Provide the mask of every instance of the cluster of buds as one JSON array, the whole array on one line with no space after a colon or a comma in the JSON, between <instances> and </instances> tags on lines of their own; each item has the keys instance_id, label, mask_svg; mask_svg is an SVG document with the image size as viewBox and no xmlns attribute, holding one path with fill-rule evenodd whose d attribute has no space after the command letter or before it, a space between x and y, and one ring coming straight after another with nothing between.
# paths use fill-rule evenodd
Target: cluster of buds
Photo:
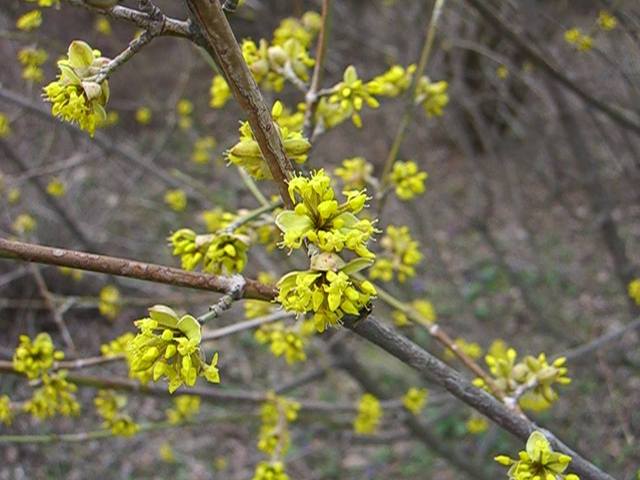
<instances>
[{"instance_id":1,"label":"cluster of buds","mask_svg":"<svg viewBox=\"0 0 640 480\"><path fill-rule=\"evenodd\" d=\"M484 359L497 386L507 397L517 401L522 408L530 410L546 410L559 396L553 388L555 384L565 385L570 383L570 379L567 375L568 371L565 366L566 360L563 356L549 364L544 353L540 353L537 357L527 356L518 362L516 349L509 348L501 341L495 341ZM474 385L483 388L487 387L482 379L478 378L474 380Z\"/></svg>"},{"instance_id":2,"label":"cluster of buds","mask_svg":"<svg viewBox=\"0 0 640 480\"><path fill-rule=\"evenodd\" d=\"M425 192L425 182L428 177L427 173L419 169L417 164L413 161L409 160L404 162L400 161L395 162L389 179L395 188L395 192L399 199L406 201L411 199Z\"/></svg>"},{"instance_id":3,"label":"cluster of buds","mask_svg":"<svg viewBox=\"0 0 640 480\"><path fill-rule=\"evenodd\" d=\"M400 283L404 283L407 279L415 276L415 266L422 260L422 256L419 243L412 238L407 226L396 227L392 225L387 227L385 236L381 239L380 243L384 250L382 255L377 258L369 273L372 279L380 279L384 281L391 281L395 275Z\"/></svg>"},{"instance_id":4,"label":"cluster of buds","mask_svg":"<svg viewBox=\"0 0 640 480\"><path fill-rule=\"evenodd\" d=\"M306 360L305 345L308 337L314 333L315 329L313 322L301 322L291 326L287 326L282 322L277 322L261 326L255 333L255 338L260 344L270 344L270 350L275 357L279 357L283 356L288 364L305 361Z\"/></svg>"},{"instance_id":5,"label":"cluster of buds","mask_svg":"<svg viewBox=\"0 0 640 480\"><path fill-rule=\"evenodd\" d=\"M551 446L544 434L538 431L533 431L529 437L524 451L519 452L518 459L513 459L504 455L496 456L495 460L502 465L510 467L508 472L509 480L532 480L536 479L547 480L579 480L578 476L574 474L565 472L572 460L570 456L553 451Z\"/></svg>"},{"instance_id":6,"label":"cluster of buds","mask_svg":"<svg viewBox=\"0 0 640 480\"><path fill-rule=\"evenodd\" d=\"M448 88L448 82L444 81L432 82L427 76L420 78L417 86L415 103L422 105L427 117L442 116L444 107L449 103Z\"/></svg>"},{"instance_id":7,"label":"cluster of buds","mask_svg":"<svg viewBox=\"0 0 640 480\"><path fill-rule=\"evenodd\" d=\"M33 341L26 335L21 335L19 339L19 344L13 356L13 367L16 372L22 373L30 379L35 379L40 377L47 373L53 366L55 361L64 359L64 353L55 349L50 335L46 333L39 333Z\"/></svg>"},{"instance_id":8,"label":"cluster of buds","mask_svg":"<svg viewBox=\"0 0 640 480\"><path fill-rule=\"evenodd\" d=\"M243 168L253 177L257 179L268 179L272 177L253 132L248 122L243 122L239 130L241 139L227 151L227 156L230 162ZM286 117L282 104L277 100L272 107L272 116L274 120L274 125L279 134L288 158L295 162L300 164L305 162L311 146L310 142L303 135L301 129L290 129L279 120Z\"/></svg>"},{"instance_id":9,"label":"cluster of buds","mask_svg":"<svg viewBox=\"0 0 640 480\"><path fill-rule=\"evenodd\" d=\"M195 395L179 395L174 400L172 408L166 410L167 419L171 424L176 425L190 420L200 412L200 397Z\"/></svg>"},{"instance_id":10,"label":"cluster of buds","mask_svg":"<svg viewBox=\"0 0 640 480\"><path fill-rule=\"evenodd\" d=\"M77 415L80 411L80 406L76 399L74 394L77 389L76 385L66 380L67 371L62 370L53 374L44 374L42 377L42 386L35 390L31 398L24 405L23 410L39 419L44 419L52 417L59 413L64 416Z\"/></svg>"},{"instance_id":11,"label":"cluster of buds","mask_svg":"<svg viewBox=\"0 0 640 480\"><path fill-rule=\"evenodd\" d=\"M413 387L411 387L402 398L402 402L404 407L410 412L415 415L419 415L425 406L427 402L428 398L428 392L425 388L420 389Z\"/></svg>"},{"instance_id":12,"label":"cluster of buds","mask_svg":"<svg viewBox=\"0 0 640 480\"><path fill-rule=\"evenodd\" d=\"M118 436L134 436L139 430L139 425L133 421L129 415L123 412L123 410L127 403L127 398L123 395L117 395L113 390L100 390L94 400L94 404L98 413L103 419L103 427L111 431L112 434Z\"/></svg>"},{"instance_id":13,"label":"cluster of buds","mask_svg":"<svg viewBox=\"0 0 640 480\"><path fill-rule=\"evenodd\" d=\"M67 58L60 60L58 66L60 73L57 80L44 87L44 98L52 104L52 114L68 122L77 124L80 128L87 131L92 137L99 123L107 121L106 105L109 98L109 85L106 79L96 82L97 77L109 63L109 59L102 57L100 52L91 48L87 43L80 41L73 41L68 48Z\"/></svg>"},{"instance_id":14,"label":"cluster of buds","mask_svg":"<svg viewBox=\"0 0 640 480\"><path fill-rule=\"evenodd\" d=\"M355 432L362 435L369 435L376 432L382 418L383 412L379 400L374 396L368 393L361 396L357 406L358 414L354 420L353 425Z\"/></svg>"},{"instance_id":15,"label":"cluster of buds","mask_svg":"<svg viewBox=\"0 0 640 480\"><path fill-rule=\"evenodd\" d=\"M26 80L38 83L42 82L44 80L44 76L42 66L48 58L48 55L45 50L33 47L28 47L21 49L18 53L18 60L23 67L22 74L22 78Z\"/></svg>"},{"instance_id":16,"label":"cluster of buds","mask_svg":"<svg viewBox=\"0 0 640 480\"><path fill-rule=\"evenodd\" d=\"M212 234L199 235L189 229L181 229L172 234L169 239L173 255L180 256L182 267L187 270L192 270L201 264L206 272L217 274L224 273L230 274L242 272L246 264L249 245L249 239L245 235L227 232L223 230L218 233Z\"/></svg>"},{"instance_id":17,"label":"cluster of buds","mask_svg":"<svg viewBox=\"0 0 640 480\"><path fill-rule=\"evenodd\" d=\"M180 317L170 308L162 305L157 305L149 309L149 317L134 322L140 331L128 346L128 352L130 368L133 373L141 373L156 381L163 377L167 377L169 393L172 393L183 384L193 386L199 376L203 376L206 380L212 383L219 383L220 379L217 364L218 353L215 354L210 364L206 363L200 348L201 338L201 326L193 316L187 315Z\"/></svg>"}]
</instances>

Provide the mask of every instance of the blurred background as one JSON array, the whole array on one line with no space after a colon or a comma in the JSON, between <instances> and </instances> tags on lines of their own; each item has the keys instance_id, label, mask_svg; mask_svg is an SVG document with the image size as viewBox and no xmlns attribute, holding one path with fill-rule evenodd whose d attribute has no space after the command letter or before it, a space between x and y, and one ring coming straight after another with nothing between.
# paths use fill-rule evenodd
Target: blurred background
<instances>
[{"instance_id":1,"label":"blurred background","mask_svg":"<svg viewBox=\"0 0 640 480\"><path fill-rule=\"evenodd\" d=\"M480 361L492 341L502 338L522 354L569 355L570 386L562 387L554 407L532 417L619 479L635 479L640 467L640 353L636 328L601 348L573 349L637 321L639 310L626 292L640 265L640 131L602 111L597 102L621 106L640 116L640 6L635 0L482 1L506 23L488 22L466 0L447 1L426 73L434 81L448 81L450 101L441 117L430 118L417 111L398 156L413 160L429 174L425 194L408 203L390 195L378 226L408 225L424 256L415 279L387 288L403 300L430 299L444 328L455 338L463 338ZM3 0L0 6L0 111L9 118L10 132L0 140L0 233L4 237L176 266L166 238L181 226L206 231L202 214L218 206L228 211L258 207L234 166L227 166L223 152L237 142L242 110L231 100L222 110L209 107L209 88L215 72L205 55L185 40L159 37L112 76L108 123L93 138L52 118L39 89L57 75L55 63L73 39L82 39L112 58L125 48L136 27L67 4L42 10L43 25L32 33L17 30L15 20L35 5L16 0ZM68 478L136 478L247 479L263 456L255 447L259 425L256 408L211 403L201 407L217 421L191 427L145 432L131 438L0 446L0 479ZM131 329L133 320L143 317L149 304L162 303L200 314L216 298L208 293L2 260L0 264L0 359L10 360L20 335L48 331L60 349L66 346L57 318L63 317L76 351L65 349L68 358L97 356L102 344ZM357 439L349 430L353 414L338 411L302 418L294 424L286 468L292 479L465 478L448 459L409 435L391 413L378 440ZM339 82L346 67L353 64L362 78L369 79L396 65L416 63L433 3L420 0L334 1L323 88ZM322 379L291 391L291 396L343 404L357 402L361 388L332 363L328 344L314 337L303 364L290 365L276 358L247 331L216 342L223 382L220 387L261 391L277 388L310 372L322 371ZM434 387L423 415L440 446L486 468L485 478L503 478L504 472L491 466L493 455L518 451L522 444L495 427L474 420L470 409ZM400 99L386 99L378 109L364 109L361 130L347 122L317 138L307 165L332 171L346 158L364 156L379 176L406 104ZM320 10L320 1L248 0L230 20L237 38L269 39L282 19ZM407 367L350 334L341 331L338 339L354 352L392 398L420 382ZM38 422L20 415L11 426L0 425L0 435L83 432L99 428L100 420L92 410L93 388L80 388L76 396L86 407L80 417ZM279 276L304 259L256 246L249 254L248 277L267 270ZM137 421L162 419L169 399L130 395L128 411ZM47 50L43 81L25 80L17 52L30 45ZM28 397L28 382L13 375L0 374L0 392L17 399ZM290 84L281 93L263 92L269 105L278 98L291 107L305 98ZM444 359L444 353L425 331L408 327L403 332ZM168 15L183 19L187 14L182 1L158 0L157 5ZM567 41L564 34L575 27L593 40L588 50ZM215 321L214 328L242 320L245 312L240 304ZM105 365L88 372L126 377L122 365ZM617 19L614 29L603 28L597 21L602 9ZM530 58L524 47L533 47L553 68L552 72ZM378 300L375 316L392 324L391 310ZM176 108L185 99L194 107L186 116ZM505 35L504 25L518 33L519 45ZM267 181L259 184L266 196L277 193ZM176 189L185 193L172 201L166 194Z\"/></svg>"}]
</instances>

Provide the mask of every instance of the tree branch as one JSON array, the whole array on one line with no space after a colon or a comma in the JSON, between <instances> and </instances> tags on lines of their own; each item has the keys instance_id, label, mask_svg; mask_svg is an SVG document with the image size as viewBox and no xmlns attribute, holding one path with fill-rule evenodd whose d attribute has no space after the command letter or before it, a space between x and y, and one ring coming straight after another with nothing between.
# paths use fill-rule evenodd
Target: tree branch
<instances>
[{"instance_id":1,"label":"tree branch","mask_svg":"<svg viewBox=\"0 0 640 480\"><path fill-rule=\"evenodd\" d=\"M66 267L171 285L210 291L227 294L234 285L232 277L220 276L188 271L176 268L115 257L50 247L5 239L0 237L0 258L18 259L30 262ZM247 279L242 298L271 301L276 294L274 287L262 284L255 280Z\"/></svg>"}]
</instances>

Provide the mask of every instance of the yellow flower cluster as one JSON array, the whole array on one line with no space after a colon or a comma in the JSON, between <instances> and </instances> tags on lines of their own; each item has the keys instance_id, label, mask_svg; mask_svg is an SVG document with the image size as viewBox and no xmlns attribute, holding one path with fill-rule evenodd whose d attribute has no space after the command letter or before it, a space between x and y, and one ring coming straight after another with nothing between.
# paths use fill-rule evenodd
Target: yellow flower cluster
<instances>
[{"instance_id":1,"label":"yellow flower cluster","mask_svg":"<svg viewBox=\"0 0 640 480\"><path fill-rule=\"evenodd\" d=\"M19 344L14 354L12 363L15 371L22 373L30 379L35 379L40 377L47 373L53 366L54 362L64 359L64 352L56 350L48 333L39 333L33 341L26 335L21 335L19 339Z\"/></svg>"},{"instance_id":2,"label":"yellow flower cluster","mask_svg":"<svg viewBox=\"0 0 640 480\"><path fill-rule=\"evenodd\" d=\"M404 283L407 279L415 276L415 266L422 260L422 256L419 243L412 238L408 227L404 226L396 227L390 224L386 230L385 236L381 239L380 244L384 250L382 254L376 258L375 262L371 269L370 274L370 279L380 279L384 281L392 281L395 273L400 283Z\"/></svg>"},{"instance_id":3,"label":"yellow flower cluster","mask_svg":"<svg viewBox=\"0 0 640 480\"><path fill-rule=\"evenodd\" d=\"M593 46L593 39L590 35L582 33L582 31L578 28L574 28L567 30L564 34L564 38L566 42L574 47L581 52L585 52L591 50Z\"/></svg>"},{"instance_id":4,"label":"yellow flower cluster","mask_svg":"<svg viewBox=\"0 0 640 480\"><path fill-rule=\"evenodd\" d=\"M271 44L263 38L256 44L253 40L245 39L242 43L242 54L250 70L256 81L261 87L278 92L282 90L287 80L302 88L309 78L308 69L316 63L309 55L308 48L319 27L317 14L309 12L300 20L293 18L284 19L274 33L274 37ZM212 85L212 107L215 99L217 104L221 103L225 93L218 79L218 93L214 98Z\"/></svg>"},{"instance_id":5,"label":"yellow flower cluster","mask_svg":"<svg viewBox=\"0 0 640 480\"><path fill-rule=\"evenodd\" d=\"M204 357L200 349L201 335L201 326L193 316L187 315L180 317L170 308L162 305L157 305L149 309L149 317L136 321L135 324L140 331L128 346L128 355L130 359L130 368L133 373L143 375L156 381L165 376L169 382L168 389L171 394L183 384L194 386L198 376L202 376L211 383L219 383L220 379L217 365L218 353L214 355L210 364L206 364Z\"/></svg>"},{"instance_id":6,"label":"yellow flower cluster","mask_svg":"<svg viewBox=\"0 0 640 480\"><path fill-rule=\"evenodd\" d=\"M467 342L464 338L459 338L455 339L454 343L458 350L464 352L468 356L474 359L479 359L483 354L483 349L478 343L474 342ZM445 358L451 360L455 358L455 354L451 350L447 349L445 352Z\"/></svg>"},{"instance_id":7,"label":"yellow flower cluster","mask_svg":"<svg viewBox=\"0 0 640 480\"><path fill-rule=\"evenodd\" d=\"M309 178L301 176L293 178L289 183L288 190L295 207L293 211L283 211L276 218L277 225L283 232L283 245L289 248L300 248L304 240L310 241L322 252L339 252L346 248L361 257L371 259L376 256L367 249L367 243L375 231L373 224L370 220L357 218L356 214L362 211L368 199L364 191L345 191L346 200L340 203L336 200L330 177L323 170L319 170Z\"/></svg>"},{"instance_id":8,"label":"yellow flower cluster","mask_svg":"<svg viewBox=\"0 0 640 480\"><path fill-rule=\"evenodd\" d=\"M181 212L185 210L187 206L188 199L187 198L186 192L180 189L171 189L165 192L164 198L164 202L172 210L176 212Z\"/></svg>"},{"instance_id":9,"label":"yellow flower cluster","mask_svg":"<svg viewBox=\"0 0 640 480\"><path fill-rule=\"evenodd\" d=\"M192 102L187 99L180 99L176 105L176 112L178 116L178 125L181 130L186 130L190 129L193 123L193 119L192 116L194 107Z\"/></svg>"},{"instance_id":10,"label":"yellow flower cluster","mask_svg":"<svg viewBox=\"0 0 640 480\"><path fill-rule=\"evenodd\" d=\"M508 456L502 455L495 457L495 460L502 465L510 467L508 472L509 480L579 480L578 476L574 474L565 472L571 461L571 457L560 453L554 452L549 442L544 435L544 434L538 431L532 432L527 441L525 450L519 453L519 459L512 459Z\"/></svg>"},{"instance_id":11,"label":"yellow flower cluster","mask_svg":"<svg viewBox=\"0 0 640 480\"><path fill-rule=\"evenodd\" d=\"M219 207L215 207L215 208L208 210L202 212L200 216L201 221L204 223L208 232L214 233L227 227L237 216L232 213L226 211Z\"/></svg>"},{"instance_id":12,"label":"yellow flower cluster","mask_svg":"<svg viewBox=\"0 0 640 480\"><path fill-rule=\"evenodd\" d=\"M270 179L272 176L262 154L258 143L248 122L243 122L239 130L241 139L227 151L227 157L231 163L242 167L252 176L257 179ZM284 112L282 102L276 101L271 109L275 127L279 134L288 158L293 161L300 164L306 162L307 154L311 147L309 142L303 135L301 128L296 130L290 129L282 124L280 120Z\"/></svg>"},{"instance_id":13,"label":"yellow flower cluster","mask_svg":"<svg viewBox=\"0 0 640 480\"><path fill-rule=\"evenodd\" d=\"M111 35L112 31L111 24L107 18L101 16L101 17L97 18L94 24L94 29L99 33L103 35L107 36Z\"/></svg>"},{"instance_id":14,"label":"yellow flower cluster","mask_svg":"<svg viewBox=\"0 0 640 480\"><path fill-rule=\"evenodd\" d=\"M23 67L22 74L23 79L39 83L44 80L44 75L41 67L47 59L48 55L45 50L33 47L28 47L21 49L18 53L18 60Z\"/></svg>"},{"instance_id":15,"label":"yellow flower cluster","mask_svg":"<svg viewBox=\"0 0 640 480\"><path fill-rule=\"evenodd\" d=\"M277 461L269 462L263 461L258 464L252 480L289 480L290 477L286 474L283 462Z\"/></svg>"},{"instance_id":16,"label":"yellow flower cluster","mask_svg":"<svg viewBox=\"0 0 640 480\"><path fill-rule=\"evenodd\" d=\"M99 302L98 306L100 314L110 320L114 320L120 312L122 306L120 294L119 290L113 285L107 285L100 290L99 297Z\"/></svg>"},{"instance_id":17,"label":"yellow flower cluster","mask_svg":"<svg viewBox=\"0 0 640 480\"><path fill-rule=\"evenodd\" d=\"M412 386L405 394L402 398L403 406L414 415L419 415L425 406L427 402L428 398L428 393L427 389L419 389Z\"/></svg>"},{"instance_id":18,"label":"yellow flower cluster","mask_svg":"<svg viewBox=\"0 0 640 480\"><path fill-rule=\"evenodd\" d=\"M68 122L77 124L82 129L87 131L92 137L99 123L108 119L105 109L109 96L109 87L107 79L98 84L93 79L110 61L106 58L102 57L100 52L91 48L87 43L80 41L73 41L70 45L65 59L58 61L58 66L60 73L56 81L49 83L44 89L44 98L52 104L52 114Z\"/></svg>"},{"instance_id":19,"label":"yellow flower cluster","mask_svg":"<svg viewBox=\"0 0 640 480\"><path fill-rule=\"evenodd\" d=\"M425 300L415 299L409 306L406 311L396 310L392 313L392 317L396 326L401 327L409 325L411 320L426 326L433 324L436 321L437 317L435 309L430 301Z\"/></svg>"},{"instance_id":20,"label":"yellow flower cluster","mask_svg":"<svg viewBox=\"0 0 640 480\"><path fill-rule=\"evenodd\" d=\"M258 448L268 455L273 455L277 450L282 456L285 455L290 445L290 437L288 429L288 424L293 422L297 419L300 404L294 401L273 394L269 394L269 398L261 407L260 413L261 421L261 426L259 435Z\"/></svg>"},{"instance_id":21,"label":"yellow flower cluster","mask_svg":"<svg viewBox=\"0 0 640 480\"><path fill-rule=\"evenodd\" d=\"M151 122L152 118L152 113L151 108L142 106L136 109L135 115L135 119L139 124L143 125L147 125Z\"/></svg>"},{"instance_id":22,"label":"yellow flower cluster","mask_svg":"<svg viewBox=\"0 0 640 480\"><path fill-rule=\"evenodd\" d=\"M209 104L211 108L218 109L223 108L231 97L232 96L230 88L222 75L215 75L212 80L210 88L210 102Z\"/></svg>"},{"instance_id":23,"label":"yellow flower cluster","mask_svg":"<svg viewBox=\"0 0 640 480\"><path fill-rule=\"evenodd\" d=\"M397 97L408 89L411 83L416 66L412 64L406 68L399 65L394 65L382 74L373 78L368 84L369 92L377 96L390 97Z\"/></svg>"},{"instance_id":24,"label":"yellow flower cluster","mask_svg":"<svg viewBox=\"0 0 640 480\"><path fill-rule=\"evenodd\" d=\"M26 31L31 31L37 29L42 23L42 13L38 10L32 10L20 16L16 22L16 26L19 30Z\"/></svg>"},{"instance_id":25,"label":"yellow flower cluster","mask_svg":"<svg viewBox=\"0 0 640 480\"><path fill-rule=\"evenodd\" d=\"M444 81L433 82L427 77L422 77L418 83L415 100L416 104L421 104L425 112L428 117L441 116L443 115L443 110L449 102L448 89L448 82Z\"/></svg>"},{"instance_id":26,"label":"yellow flower cluster","mask_svg":"<svg viewBox=\"0 0 640 480\"><path fill-rule=\"evenodd\" d=\"M103 428L110 430L113 435L126 437L135 435L139 430L139 425L132 420L130 416L122 412L127 403L127 398L122 395L117 395L113 390L100 390L94 400L94 404L98 413L103 419Z\"/></svg>"},{"instance_id":27,"label":"yellow flower cluster","mask_svg":"<svg viewBox=\"0 0 640 480\"><path fill-rule=\"evenodd\" d=\"M0 112L0 138L5 138L10 135L11 131L10 122L8 116L5 114Z\"/></svg>"},{"instance_id":28,"label":"yellow flower cluster","mask_svg":"<svg viewBox=\"0 0 640 480\"><path fill-rule=\"evenodd\" d=\"M379 400L374 396L368 393L361 396L357 406L358 414L354 420L353 425L355 432L362 435L369 435L376 432L382 417L383 413Z\"/></svg>"},{"instance_id":29,"label":"yellow flower cluster","mask_svg":"<svg viewBox=\"0 0 640 480\"><path fill-rule=\"evenodd\" d=\"M640 307L640 278L636 279L635 279L629 283L628 288L628 293L630 298L633 299Z\"/></svg>"},{"instance_id":30,"label":"yellow flower cluster","mask_svg":"<svg viewBox=\"0 0 640 480\"><path fill-rule=\"evenodd\" d=\"M614 30L617 26L617 21L616 17L609 12L605 10L601 10L598 15L597 22L600 28L604 31L609 31Z\"/></svg>"},{"instance_id":31,"label":"yellow flower cluster","mask_svg":"<svg viewBox=\"0 0 640 480\"><path fill-rule=\"evenodd\" d=\"M315 330L314 322L302 322L291 326L287 326L281 321L261 326L255 333L255 338L260 344L270 344L270 350L275 357L279 357L283 356L288 364L304 361L306 360L305 345L307 338L313 334Z\"/></svg>"},{"instance_id":32,"label":"yellow flower cluster","mask_svg":"<svg viewBox=\"0 0 640 480\"><path fill-rule=\"evenodd\" d=\"M80 406L76 399L74 394L78 388L74 385L66 380L67 371L62 370L54 374L44 374L42 377L42 386L34 391L32 398L27 401L24 406L24 411L39 419L44 419L52 417L58 413L64 416L77 415L80 411Z\"/></svg>"},{"instance_id":33,"label":"yellow flower cluster","mask_svg":"<svg viewBox=\"0 0 640 480\"><path fill-rule=\"evenodd\" d=\"M362 125L362 120L359 112L360 112L365 104L374 109L379 107L379 103L373 94L379 88L375 82L365 83L360 79L354 66L350 65L345 70L343 76L343 81L333 87L334 92L328 99L328 103L339 106L341 116L351 116L352 121L359 129Z\"/></svg>"},{"instance_id":34,"label":"yellow flower cluster","mask_svg":"<svg viewBox=\"0 0 640 480\"><path fill-rule=\"evenodd\" d=\"M395 188L395 192L399 199L406 201L412 199L418 195L424 193L425 189L424 183L428 176L427 172L420 171L417 165L414 161L409 160L405 162L399 161L395 162L389 179Z\"/></svg>"},{"instance_id":35,"label":"yellow flower cluster","mask_svg":"<svg viewBox=\"0 0 640 480\"><path fill-rule=\"evenodd\" d=\"M203 136L195 141L192 153L191 159L194 163L201 164L205 164L209 163L214 153L217 143L214 137L210 136Z\"/></svg>"},{"instance_id":36,"label":"yellow flower cluster","mask_svg":"<svg viewBox=\"0 0 640 480\"><path fill-rule=\"evenodd\" d=\"M465 426L468 432L474 435L480 434L484 432L489 428L489 424L485 417L472 413L465 423Z\"/></svg>"},{"instance_id":37,"label":"yellow flower cluster","mask_svg":"<svg viewBox=\"0 0 640 480\"><path fill-rule=\"evenodd\" d=\"M64 183L58 178L53 178L47 185L46 190L49 195L56 198L64 196L66 193L66 187Z\"/></svg>"},{"instance_id":38,"label":"yellow flower cluster","mask_svg":"<svg viewBox=\"0 0 640 480\"><path fill-rule=\"evenodd\" d=\"M135 335L131 332L127 332L106 344L101 345L100 351L102 355L107 357L118 356L126 356L127 352L127 348L130 342L134 339Z\"/></svg>"},{"instance_id":39,"label":"yellow flower cluster","mask_svg":"<svg viewBox=\"0 0 640 480\"><path fill-rule=\"evenodd\" d=\"M569 384L571 380L567 375L568 369L564 367L566 360L563 356L549 364L543 352L536 357L532 356L527 356L517 363L517 352L512 348L508 348L502 341L498 340L493 343L485 360L490 372L494 377L496 385L508 396L519 394L519 404L523 409L532 410L544 410L548 408L557 400L558 396L553 388L555 384L564 385ZM478 377L474 382L477 387L485 388L485 382Z\"/></svg>"},{"instance_id":40,"label":"yellow flower cluster","mask_svg":"<svg viewBox=\"0 0 640 480\"><path fill-rule=\"evenodd\" d=\"M172 408L166 410L167 419L171 424L176 425L190 420L198 414L200 410L200 397L195 395L179 395L174 400Z\"/></svg>"},{"instance_id":41,"label":"yellow flower cluster","mask_svg":"<svg viewBox=\"0 0 640 480\"><path fill-rule=\"evenodd\" d=\"M181 257L182 269L193 270L202 262L204 271L216 274L224 273L228 274L239 273L244 269L247 261L247 254L249 246L247 236L233 233L228 233L223 230L216 234L200 235L189 229L179 229L170 238L170 243L173 248L172 254Z\"/></svg>"},{"instance_id":42,"label":"yellow flower cluster","mask_svg":"<svg viewBox=\"0 0 640 480\"><path fill-rule=\"evenodd\" d=\"M341 166L335 169L334 173L342 180L344 189L347 190L361 190L365 188L372 177L373 165L367 162L365 158L361 157L355 157L351 158L343 159Z\"/></svg>"},{"instance_id":43,"label":"yellow flower cluster","mask_svg":"<svg viewBox=\"0 0 640 480\"><path fill-rule=\"evenodd\" d=\"M313 312L313 321L317 331L322 333L328 326L337 326L345 314L356 315L369 304L370 300L377 293L373 285L367 281L358 281L342 270L312 271L293 271L283 276L278 283L279 292L278 300L286 310L301 313Z\"/></svg>"},{"instance_id":44,"label":"yellow flower cluster","mask_svg":"<svg viewBox=\"0 0 640 480\"><path fill-rule=\"evenodd\" d=\"M10 399L7 395L2 395L0 398L0 422L8 426L12 424L13 418L13 413L11 404Z\"/></svg>"},{"instance_id":45,"label":"yellow flower cluster","mask_svg":"<svg viewBox=\"0 0 640 480\"><path fill-rule=\"evenodd\" d=\"M23 213L17 216L12 225L12 228L15 233L19 235L23 235L27 234L31 232L36 228L37 224L35 218L29 214Z\"/></svg>"}]
</instances>

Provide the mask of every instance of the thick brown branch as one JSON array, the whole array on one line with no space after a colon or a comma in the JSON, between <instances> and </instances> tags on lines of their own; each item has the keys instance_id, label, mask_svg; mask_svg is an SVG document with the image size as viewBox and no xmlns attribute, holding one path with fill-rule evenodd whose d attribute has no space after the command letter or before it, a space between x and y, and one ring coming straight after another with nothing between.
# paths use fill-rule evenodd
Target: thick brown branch
<instances>
[{"instance_id":1,"label":"thick brown branch","mask_svg":"<svg viewBox=\"0 0 640 480\"><path fill-rule=\"evenodd\" d=\"M277 185L286 208L292 208L292 203L287 191L287 183L294 171L293 167L284 150L281 139L274 125L270 111L266 105L259 89L243 57L239 46L218 0L185 0L200 31L205 48L215 53L215 58L223 72L235 98L248 116L248 120L262 154Z\"/></svg>"},{"instance_id":2,"label":"thick brown branch","mask_svg":"<svg viewBox=\"0 0 640 480\"><path fill-rule=\"evenodd\" d=\"M130 278L221 293L227 293L233 285L232 277L220 276L182 270L177 268L114 257L20 242L0 238L0 257L24 260L30 262L66 267ZM260 283L254 280L247 279L243 294L243 298L257 299L269 301L273 299L276 293L274 288Z\"/></svg>"}]
</instances>

